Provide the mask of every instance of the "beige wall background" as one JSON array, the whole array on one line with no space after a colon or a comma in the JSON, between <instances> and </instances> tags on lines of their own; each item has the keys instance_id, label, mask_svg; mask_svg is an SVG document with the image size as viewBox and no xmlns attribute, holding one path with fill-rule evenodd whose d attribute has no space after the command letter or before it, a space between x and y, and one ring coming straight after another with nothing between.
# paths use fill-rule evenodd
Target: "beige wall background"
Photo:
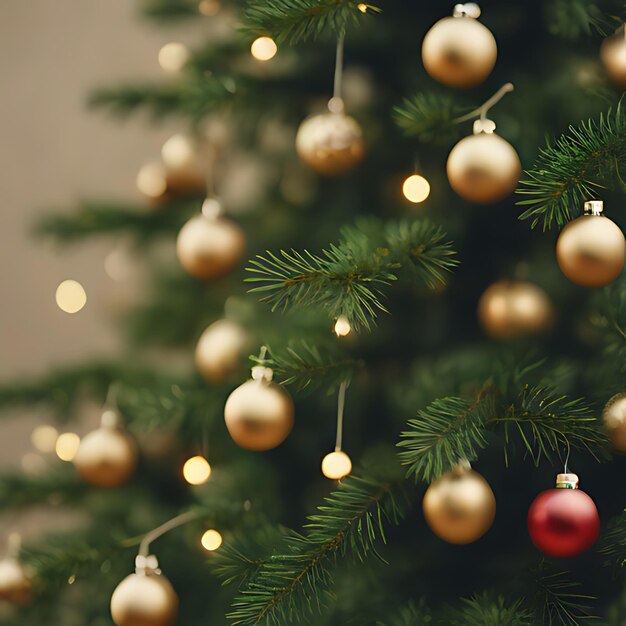
<instances>
[{"instance_id":1,"label":"beige wall background","mask_svg":"<svg viewBox=\"0 0 626 626\"><path fill-rule=\"evenodd\" d=\"M159 48L168 41L194 42L205 27L201 20L171 29L147 21L140 16L138 0L1 0L0 5L0 75L1 79L0 116L0 276L1 294L0 319L0 381L13 380L43 372L56 364L74 362L90 355L114 353L120 345L109 322L111 310L119 305L121 285L111 280L104 271L103 259L116 245L111 241L95 241L63 249L33 238L30 231L36 218L52 208L72 209L79 198L139 199L134 182L139 166L158 157L162 142L178 128L152 129L147 122L133 119L122 124L100 112L88 111L84 103L90 87L164 76L156 61ZM46 419L44 415L20 411L0 420L0 465L15 464L30 447L29 437L34 424ZM89 298L85 309L72 316L57 309L54 296L58 283L69 277L82 282Z\"/></svg>"}]
</instances>

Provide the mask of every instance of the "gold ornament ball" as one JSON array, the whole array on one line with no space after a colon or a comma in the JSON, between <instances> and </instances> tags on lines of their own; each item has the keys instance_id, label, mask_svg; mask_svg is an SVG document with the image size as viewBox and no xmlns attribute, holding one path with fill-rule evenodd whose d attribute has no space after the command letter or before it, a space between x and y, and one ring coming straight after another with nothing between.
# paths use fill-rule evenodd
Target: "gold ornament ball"
<instances>
[{"instance_id":1,"label":"gold ornament ball","mask_svg":"<svg viewBox=\"0 0 626 626\"><path fill-rule=\"evenodd\" d=\"M494 495L487 481L477 472L467 469L455 469L445 474L430 485L426 492L423 502L423 509L426 520L432 531L443 540L453 544L465 544L473 542L487 532L495 519L496 504Z\"/></svg>"},{"instance_id":2,"label":"gold ornament ball","mask_svg":"<svg viewBox=\"0 0 626 626\"><path fill-rule=\"evenodd\" d=\"M622 452L626 452L626 393L619 393L612 397L607 403L603 412L603 421L612 447L617 451Z\"/></svg>"},{"instance_id":3,"label":"gold ornament ball","mask_svg":"<svg viewBox=\"0 0 626 626\"><path fill-rule=\"evenodd\" d=\"M326 455L323 460L321 466L323 475L330 479L339 480L350 474L352 470L352 463L350 457L344 452L340 450L337 450Z\"/></svg>"},{"instance_id":4,"label":"gold ornament ball","mask_svg":"<svg viewBox=\"0 0 626 626\"><path fill-rule=\"evenodd\" d=\"M607 217L600 215L584 215L566 224L558 238L556 248L557 261L561 270L569 280L581 286L591 288L606 286L615 280L622 272L626 257L626 242L623 234L619 227Z\"/></svg>"},{"instance_id":5,"label":"gold ornament ball","mask_svg":"<svg viewBox=\"0 0 626 626\"><path fill-rule=\"evenodd\" d=\"M311 116L302 122L296 136L296 149L299 156L311 169L320 174L328 176L340 175L349 172L360 162L365 152L365 148L361 128L354 119L341 113L328 112Z\"/></svg>"},{"instance_id":6,"label":"gold ornament ball","mask_svg":"<svg viewBox=\"0 0 626 626\"><path fill-rule=\"evenodd\" d=\"M497 56L497 44L491 32L481 23L471 17L447 17L438 21L427 33L422 43L422 57L425 69L432 78L448 86L460 88L470 88L483 82L491 72L495 64Z\"/></svg>"},{"instance_id":7,"label":"gold ornament ball","mask_svg":"<svg viewBox=\"0 0 626 626\"><path fill-rule=\"evenodd\" d=\"M176 246L178 258L183 268L194 277L207 280L219 278L227 274L239 264L245 250L245 237L241 228L233 221L220 217L207 217L200 215L190 219L183 227L179 233Z\"/></svg>"},{"instance_id":8,"label":"gold ornament ball","mask_svg":"<svg viewBox=\"0 0 626 626\"><path fill-rule=\"evenodd\" d=\"M171 584L162 574L150 573L136 573L128 576L116 588L111 599L111 615L116 626L174 626L177 617L179 604L178 597Z\"/></svg>"},{"instance_id":9,"label":"gold ornament ball","mask_svg":"<svg viewBox=\"0 0 626 626\"><path fill-rule=\"evenodd\" d=\"M81 440L79 448L73 462L81 478L88 483L97 487L108 488L116 487L126 482L135 470L138 455L136 443L123 429L103 426L88 434Z\"/></svg>"},{"instance_id":10,"label":"gold ornament ball","mask_svg":"<svg viewBox=\"0 0 626 626\"><path fill-rule=\"evenodd\" d=\"M625 27L621 27L616 34L605 39L602 44L601 49L601 58L608 75L614 84L621 89L626 89L626 36Z\"/></svg>"},{"instance_id":11,"label":"gold ornament ball","mask_svg":"<svg viewBox=\"0 0 626 626\"><path fill-rule=\"evenodd\" d=\"M451 186L458 195L470 202L484 204L497 202L511 194L517 185L522 171L521 163L517 153L511 144L495 133L481 133L462 138L452 149L447 159L447 175Z\"/></svg>"},{"instance_id":12,"label":"gold ornament ball","mask_svg":"<svg viewBox=\"0 0 626 626\"><path fill-rule=\"evenodd\" d=\"M294 406L291 397L283 387L275 383L264 380L256 380L252 379L242 384L231 393L226 403L224 412L226 425L229 432L236 444L245 449L256 451L265 451L276 447L284 441L291 431L294 421Z\"/></svg>"},{"instance_id":13,"label":"gold ornament ball","mask_svg":"<svg viewBox=\"0 0 626 626\"><path fill-rule=\"evenodd\" d=\"M523 281L497 281L485 290L479 301L478 310L479 319L487 334L496 339L505 339L540 332L549 328L553 319L553 308L549 298L543 289L529 282Z\"/></svg>"},{"instance_id":14,"label":"gold ornament ball","mask_svg":"<svg viewBox=\"0 0 626 626\"><path fill-rule=\"evenodd\" d=\"M32 582L23 565L17 559L11 558L6 558L0 561L0 599L15 605L21 606L26 604L32 599Z\"/></svg>"},{"instance_id":15,"label":"gold ornament ball","mask_svg":"<svg viewBox=\"0 0 626 626\"><path fill-rule=\"evenodd\" d=\"M195 359L197 367L203 377L210 383L219 383L236 371L240 362L243 353L248 343L248 337L245 331L239 324L223 318L211 324L201 335L196 346Z\"/></svg>"}]
</instances>

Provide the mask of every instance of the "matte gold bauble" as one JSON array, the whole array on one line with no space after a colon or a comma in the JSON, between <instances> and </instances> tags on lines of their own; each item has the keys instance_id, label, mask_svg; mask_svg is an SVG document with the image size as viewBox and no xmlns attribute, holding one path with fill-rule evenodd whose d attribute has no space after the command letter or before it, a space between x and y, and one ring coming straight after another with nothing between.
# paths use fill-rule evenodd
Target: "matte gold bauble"
<instances>
[{"instance_id":1,"label":"matte gold bauble","mask_svg":"<svg viewBox=\"0 0 626 626\"><path fill-rule=\"evenodd\" d=\"M227 274L237 266L240 262L245 250L245 236L240 227L232 221L222 217L207 217L200 215L190 219L183 227L179 233L176 248L179 261L185 270L192 276L206 280L219 278Z\"/></svg>"},{"instance_id":2,"label":"matte gold bauble","mask_svg":"<svg viewBox=\"0 0 626 626\"><path fill-rule=\"evenodd\" d=\"M283 387L271 381L271 371L266 368L253 368L253 378L235 389L230 395L226 403L224 411L226 426L233 440L241 447L248 450L262 451L271 449L281 444L291 432L294 420L294 406L290 395Z\"/></svg>"},{"instance_id":3,"label":"matte gold bauble","mask_svg":"<svg viewBox=\"0 0 626 626\"><path fill-rule=\"evenodd\" d=\"M522 171L520 160L514 148L506 140L494 133L480 132L462 139L452 148L447 161L447 175L451 186L457 194L467 201L480 204L497 202L511 194L517 185Z\"/></svg>"},{"instance_id":4,"label":"matte gold bauble","mask_svg":"<svg viewBox=\"0 0 626 626\"><path fill-rule=\"evenodd\" d=\"M179 604L178 597L171 584L162 574L152 573L136 573L128 576L116 588L111 599L111 615L116 626L174 626L177 617Z\"/></svg>"},{"instance_id":5,"label":"matte gold bauble","mask_svg":"<svg viewBox=\"0 0 626 626\"><path fill-rule=\"evenodd\" d=\"M459 467L445 474L430 485L425 494L423 502L423 509L426 520L432 531L442 539L452 544L468 544L480 538L491 526L495 518L496 504L494 495L487 481L475 471Z\"/></svg>"},{"instance_id":6,"label":"matte gold bauble","mask_svg":"<svg viewBox=\"0 0 626 626\"><path fill-rule=\"evenodd\" d=\"M361 160L365 151L361 128L354 119L342 113L329 112L311 116L303 121L296 136L296 150L301 159L317 173L328 176L341 175L353 169Z\"/></svg>"},{"instance_id":7,"label":"matte gold bauble","mask_svg":"<svg viewBox=\"0 0 626 626\"><path fill-rule=\"evenodd\" d=\"M550 327L553 317L553 308L547 294L539 287L529 282L523 281L498 281L488 287L479 300L478 313L479 319L487 334L496 339L505 339L540 332Z\"/></svg>"},{"instance_id":8,"label":"matte gold bauble","mask_svg":"<svg viewBox=\"0 0 626 626\"><path fill-rule=\"evenodd\" d=\"M6 558L0 561L0 599L15 605L20 606L28 603L32 597L32 583L30 577L22 564L16 558Z\"/></svg>"},{"instance_id":9,"label":"matte gold bauble","mask_svg":"<svg viewBox=\"0 0 626 626\"><path fill-rule=\"evenodd\" d=\"M462 15L457 17L447 17L440 20L427 32L422 44L422 57L425 69L432 78L448 86L460 88L468 88L482 83L492 71L497 57L497 44L491 32L474 18Z\"/></svg>"},{"instance_id":10,"label":"matte gold bauble","mask_svg":"<svg viewBox=\"0 0 626 626\"><path fill-rule=\"evenodd\" d=\"M127 432L120 428L104 425L90 433L82 439L77 453L73 460L74 465L83 480L92 485L104 488L111 488L116 487L126 482L135 470L138 454L136 444Z\"/></svg>"},{"instance_id":11,"label":"matte gold bauble","mask_svg":"<svg viewBox=\"0 0 626 626\"><path fill-rule=\"evenodd\" d=\"M612 447L617 451L622 452L626 452L626 393L619 393L612 397L605 406L603 413L603 421Z\"/></svg>"},{"instance_id":12,"label":"matte gold bauble","mask_svg":"<svg viewBox=\"0 0 626 626\"><path fill-rule=\"evenodd\" d=\"M195 359L198 370L207 381L213 383L219 383L236 371L248 342L247 334L241 326L234 322L223 318L211 324L201 335L196 346Z\"/></svg>"},{"instance_id":13,"label":"matte gold bauble","mask_svg":"<svg viewBox=\"0 0 626 626\"><path fill-rule=\"evenodd\" d=\"M613 83L622 90L626 88L626 26L622 26L615 35L609 37L604 40L601 47L601 58L608 75Z\"/></svg>"},{"instance_id":14,"label":"matte gold bauble","mask_svg":"<svg viewBox=\"0 0 626 626\"><path fill-rule=\"evenodd\" d=\"M615 280L622 272L626 257L626 243L623 233L615 223L601 214L601 208L598 214L586 214L568 223L561 232L557 240L556 251L558 265L567 278L578 285L590 288L606 286ZM594 203L586 203L585 207Z\"/></svg>"}]
</instances>

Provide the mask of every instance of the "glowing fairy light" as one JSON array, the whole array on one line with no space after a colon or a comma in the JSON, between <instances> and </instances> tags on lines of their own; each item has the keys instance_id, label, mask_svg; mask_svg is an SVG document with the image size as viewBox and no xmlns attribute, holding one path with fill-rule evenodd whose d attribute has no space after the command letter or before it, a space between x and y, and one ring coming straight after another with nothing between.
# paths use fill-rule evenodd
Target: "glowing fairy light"
<instances>
[{"instance_id":1,"label":"glowing fairy light","mask_svg":"<svg viewBox=\"0 0 626 626\"><path fill-rule=\"evenodd\" d=\"M410 176L404 181L402 190L406 199L413 203L420 203L427 199L430 193L430 183L422 176L415 174Z\"/></svg>"},{"instance_id":2,"label":"glowing fairy light","mask_svg":"<svg viewBox=\"0 0 626 626\"><path fill-rule=\"evenodd\" d=\"M60 309L67 313L73 314L79 312L85 305L87 301L87 295L82 285L78 282L74 280L65 280L58 285L56 292L56 303Z\"/></svg>"},{"instance_id":3,"label":"glowing fairy light","mask_svg":"<svg viewBox=\"0 0 626 626\"><path fill-rule=\"evenodd\" d=\"M183 477L190 485L200 485L207 482L211 474L211 466L205 458L201 456L194 456L186 461L183 467Z\"/></svg>"},{"instance_id":4,"label":"glowing fairy light","mask_svg":"<svg viewBox=\"0 0 626 626\"><path fill-rule=\"evenodd\" d=\"M251 53L254 58L260 61L267 61L272 59L277 53L278 49L276 44L272 38L265 36L263 36L256 39L251 46Z\"/></svg>"},{"instance_id":5,"label":"glowing fairy light","mask_svg":"<svg viewBox=\"0 0 626 626\"><path fill-rule=\"evenodd\" d=\"M223 539L221 534L217 530L211 529L205 532L202 536L201 541L202 546L208 551L214 551L218 549L222 545Z\"/></svg>"}]
</instances>

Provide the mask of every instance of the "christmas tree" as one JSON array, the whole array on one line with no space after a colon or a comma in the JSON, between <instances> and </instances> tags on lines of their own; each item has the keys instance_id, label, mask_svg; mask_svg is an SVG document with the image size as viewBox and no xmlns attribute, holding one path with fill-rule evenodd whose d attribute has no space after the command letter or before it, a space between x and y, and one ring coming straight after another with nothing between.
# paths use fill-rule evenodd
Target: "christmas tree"
<instances>
[{"instance_id":1,"label":"christmas tree","mask_svg":"<svg viewBox=\"0 0 626 626\"><path fill-rule=\"evenodd\" d=\"M422 625L626 624L626 488L626 300L623 167L626 156L626 116L620 99L626 83L626 42L622 2L555 0L466 4L308 0L233 1L145 0L145 18L165 24L202 21L207 33L204 47L169 44L159 54L164 80L103 87L90 94L89 103L101 113L177 120L182 131L166 142L158 162L142 169L136 182L145 199L135 205L94 200L44 218L36 233L66 245L102 236L115 246L129 239L136 253L124 261L148 267L152 279L139 303L119 320L128 347L119 357L60 367L35 380L6 381L0 388L1 407L46 405L58 418L33 432L34 444L50 453L45 470L1 476L0 491L6 512L40 504L68 515L68 530L21 543L16 526L0 563L0 624L73 626L323 625L396 626ZM83 286L69 280L56 290L60 308L77 314L84 303ZM71 428L94 403L101 407L102 425L78 439Z\"/></svg>"}]
</instances>

